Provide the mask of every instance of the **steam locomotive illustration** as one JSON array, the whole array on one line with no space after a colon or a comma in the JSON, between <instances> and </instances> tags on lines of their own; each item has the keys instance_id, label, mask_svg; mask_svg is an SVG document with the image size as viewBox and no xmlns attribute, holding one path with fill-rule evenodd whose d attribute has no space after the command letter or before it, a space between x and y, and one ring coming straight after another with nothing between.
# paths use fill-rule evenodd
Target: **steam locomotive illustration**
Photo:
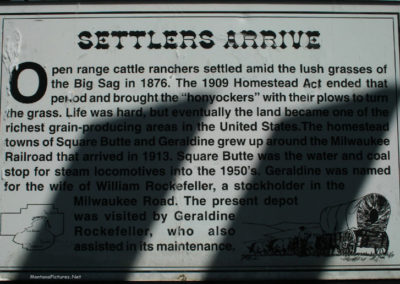
<instances>
[{"instance_id":1,"label":"steam locomotive illustration","mask_svg":"<svg viewBox=\"0 0 400 284\"><path fill-rule=\"evenodd\" d=\"M274 233L266 235L261 239L247 243L248 256L285 255L310 256L355 255L362 248L372 249L367 253L378 255L387 255L389 247L389 238L386 232L391 212L390 205L387 199L382 195L375 193L371 193L359 199L349 202L324 208L320 214L320 223L299 224L295 223L284 223L267 226L276 229Z\"/></svg>"}]
</instances>

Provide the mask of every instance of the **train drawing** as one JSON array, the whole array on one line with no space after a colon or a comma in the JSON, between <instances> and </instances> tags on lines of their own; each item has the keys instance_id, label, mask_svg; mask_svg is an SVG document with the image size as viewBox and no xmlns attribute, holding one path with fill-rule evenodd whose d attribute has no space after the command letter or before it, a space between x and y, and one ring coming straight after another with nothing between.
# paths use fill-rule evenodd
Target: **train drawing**
<instances>
[{"instance_id":1,"label":"train drawing","mask_svg":"<svg viewBox=\"0 0 400 284\"><path fill-rule=\"evenodd\" d=\"M302 224L286 222L272 225L266 225L269 229L273 229L273 233L268 234L257 240L247 241L246 246L247 251L242 258L248 258L262 256L332 256L336 255L347 256L356 255L363 248L367 248L369 254L382 256L387 254L389 249L389 238L386 232L391 212L390 205L387 199L381 195L376 193L372 193L353 201L324 208L320 213L320 223L306 223Z\"/></svg>"}]
</instances>

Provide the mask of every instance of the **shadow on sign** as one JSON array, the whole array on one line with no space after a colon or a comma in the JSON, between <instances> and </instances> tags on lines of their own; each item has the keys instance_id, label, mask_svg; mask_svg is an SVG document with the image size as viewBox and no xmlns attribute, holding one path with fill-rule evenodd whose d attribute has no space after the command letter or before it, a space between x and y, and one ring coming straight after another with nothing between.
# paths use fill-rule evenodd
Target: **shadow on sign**
<instances>
[{"instance_id":1,"label":"shadow on sign","mask_svg":"<svg viewBox=\"0 0 400 284\"><path fill-rule=\"evenodd\" d=\"M391 167L390 163L398 159L389 149L397 146L397 140L387 140L389 131L396 127L395 123L387 124L394 116L397 105L392 99L394 90L370 94L370 98L388 98L383 102L338 103L319 108L320 116L282 119L280 128L267 137L265 148L255 159L258 174L236 184L230 191L240 191L247 205L237 207L235 222L224 224L227 229L233 228L232 235L221 236L220 242L232 243L236 251L216 253L211 263L201 270L207 273L207 279L220 278L216 273L229 271L230 276L243 272L287 272L308 271L307 278L318 279L323 271L337 271L347 269L327 265L328 260L340 259L349 265L361 265L371 259L389 258L393 255L390 249L390 240L395 237L385 231L390 221L391 206L396 206L385 193L398 188L398 184L367 184L369 177L397 175L397 168ZM87 132L83 138L109 141L107 146L81 147L77 150L80 160L71 161L68 169L75 174L67 177L60 183L72 184L74 191L58 193L51 204L66 215L65 230L62 241L43 251L28 250L21 270L38 272L67 271L99 273L98 268L123 273L128 277L134 268L130 268L141 252L140 248L151 234L151 228L163 221L162 212L163 206L175 205L176 199L169 194L171 190L149 190L157 184L171 184L176 177L169 172L171 168L181 168L182 164L170 153L191 151L187 146L176 146L154 147L152 141L164 136L174 139L184 139L197 136L195 127L181 131L183 123L195 126L202 118L174 118L161 115L173 109L189 109L208 108L205 104L181 103L172 105L158 106L153 111L159 115L153 117L149 111L142 117L118 119L102 122L100 128L106 125L111 129L113 125L137 125L128 131ZM142 141L143 145L115 146L115 138ZM101 158L110 153L117 153L114 161L83 161L83 156L95 160L95 153ZM345 125L356 124L365 126L367 122L377 129L361 130L347 129ZM156 129L150 132L143 131L147 125L165 125L165 129ZM58 259L66 260L72 268L57 265ZM380 108L380 115L372 116L372 108ZM174 123L180 131L166 130ZM89 179L91 191L83 190ZM292 129L297 127L299 131L285 131L286 126ZM41 233L36 235L39 241L46 237ZM117 252L103 252L106 247ZM251 206L256 198L258 206ZM75 263L86 263L76 268ZM42 223L44 233L47 222ZM208 228L214 224L204 223Z\"/></svg>"}]
</instances>

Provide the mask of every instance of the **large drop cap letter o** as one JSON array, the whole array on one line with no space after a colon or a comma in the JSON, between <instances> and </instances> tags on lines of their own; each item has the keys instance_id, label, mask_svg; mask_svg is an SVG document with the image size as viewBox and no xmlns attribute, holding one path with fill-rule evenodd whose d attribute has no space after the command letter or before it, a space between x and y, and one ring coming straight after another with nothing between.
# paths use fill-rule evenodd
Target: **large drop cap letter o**
<instances>
[{"instance_id":1,"label":"large drop cap letter o","mask_svg":"<svg viewBox=\"0 0 400 284\"><path fill-rule=\"evenodd\" d=\"M40 100L44 95L46 91L47 87L47 77L46 72L42 66L36 63L32 62L24 62L14 67L11 76L10 80L10 84L11 94L18 102L27 104L34 103ZM34 70L37 74L39 79L38 89L37 89L36 93L31 96L25 96L21 94L18 88L18 82L19 74L26 69L30 69Z\"/></svg>"}]
</instances>

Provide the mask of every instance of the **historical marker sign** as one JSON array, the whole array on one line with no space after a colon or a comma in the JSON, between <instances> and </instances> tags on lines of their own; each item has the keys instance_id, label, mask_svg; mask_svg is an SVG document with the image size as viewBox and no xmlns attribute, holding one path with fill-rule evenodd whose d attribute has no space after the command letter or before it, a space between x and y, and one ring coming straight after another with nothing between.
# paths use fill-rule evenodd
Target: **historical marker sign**
<instances>
[{"instance_id":1,"label":"historical marker sign","mask_svg":"<svg viewBox=\"0 0 400 284\"><path fill-rule=\"evenodd\" d=\"M137 279L189 279L342 278L399 277L400 246L397 241L399 222L398 81L399 72L398 6L333 6L219 5L157 6L138 5L102 6L3 6L1 16L1 126L0 265L3 278L60 279L118 278Z\"/></svg>"}]
</instances>

